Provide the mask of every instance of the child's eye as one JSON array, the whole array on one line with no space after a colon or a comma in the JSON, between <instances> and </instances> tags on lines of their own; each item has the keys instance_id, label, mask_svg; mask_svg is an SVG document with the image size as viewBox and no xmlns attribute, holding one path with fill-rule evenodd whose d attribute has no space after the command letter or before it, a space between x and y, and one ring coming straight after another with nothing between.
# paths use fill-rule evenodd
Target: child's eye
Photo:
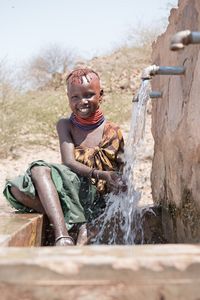
<instances>
[{"instance_id":1,"label":"child's eye","mask_svg":"<svg viewBox=\"0 0 200 300\"><path fill-rule=\"evenodd\" d=\"M86 98L91 98L96 94L92 93L88 93L86 96Z\"/></svg>"},{"instance_id":2,"label":"child's eye","mask_svg":"<svg viewBox=\"0 0 200 300\"><path fill-rule=\"evenodd\" d=\"M73 96L70 98L74 101L78 100L80 98L77 96Z\"/></svg>"}]
</instances>

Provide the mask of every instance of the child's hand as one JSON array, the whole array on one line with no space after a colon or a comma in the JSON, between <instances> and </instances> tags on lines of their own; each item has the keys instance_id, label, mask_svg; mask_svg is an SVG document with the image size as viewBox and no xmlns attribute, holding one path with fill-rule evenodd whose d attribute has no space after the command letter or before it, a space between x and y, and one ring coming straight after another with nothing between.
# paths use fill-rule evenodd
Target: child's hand
<instances>
[{"instance_id":1,"label":"child's hand","mask_svg":"<svg viewBox=\"0 0 200 300\"><path fill-rule=\"evenodd\" d=\"M122 179L122 178L117 172L109 171L104 171L103 177L105 177L102 179L106 180L109 190L116 194L118 194L120 191L125 192L127 189L127 187L125 183Z\"/></svg>"}]
</instances>

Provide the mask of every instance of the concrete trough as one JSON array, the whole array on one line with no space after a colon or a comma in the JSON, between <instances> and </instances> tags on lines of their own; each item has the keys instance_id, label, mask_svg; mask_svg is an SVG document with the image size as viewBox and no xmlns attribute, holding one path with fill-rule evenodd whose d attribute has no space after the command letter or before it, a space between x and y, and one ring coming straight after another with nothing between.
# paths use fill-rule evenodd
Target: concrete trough
<instances>
[{"instance_id":1,"label":"concrete trough","mask_svg":"<svg viewBox=\"0 0 200 300\"><path fill-rule=\"evenodd\" d=\"M24 214L10 213L0 214L0 247L34 247L41 246L42 240L43 219L43 215L37 214Z\"/></svg>"},{"instance_id":2,"label":"concrete trough","mask_svg":"<svg viewBox=\"0 0 200 300\"><path fill-rule=\"evenodd\" d=\"M181 300L196 300L200 299L200 245L172 244L166 245L147 245L125 246L93 246L60 248L50 247L26 248L0 248L0 291L1 299L42 300L58 300L70 299L93 300L97 299L108 300L144 299L153 300L170 300L174 299Z\"/></svg>"},{"instance_id":3,"label":"concrete trough","mask_svg":"<svg viewBox=\"0 0 200 300\"><path fill-rule=\"evenodd\" d=\"M97 299L108 300L144 299L153 300L189 300L200 300L200 245L184 244L167 244L120 246L93 245L80 247L35 247L44 245L42 235L47 237L50 232L44 217L38 214L10 214L1 215L0 222L1 227L0 238L0 300L13 300L17 299L24 300L62 300L66 299L75 300L93 300ZM156 231L160 230L160 208L155 208L154 214L147 212L143 217L143 224L146 234L145 243L163 243L162 237L156 240Z\"/></svg>"}]
</instances>

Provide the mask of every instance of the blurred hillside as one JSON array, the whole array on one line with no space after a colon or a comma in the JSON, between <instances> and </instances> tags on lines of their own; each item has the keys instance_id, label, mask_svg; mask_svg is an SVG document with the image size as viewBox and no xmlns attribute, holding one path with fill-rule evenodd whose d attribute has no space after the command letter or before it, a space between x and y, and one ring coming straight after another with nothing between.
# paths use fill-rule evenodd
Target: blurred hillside
<instances>
[{"instance_id":1,"label":"blurred hillside","mask_svg":"<svg viewBox=\"0 0 200 300\"><path fill-rule=\"evenodd\" d=\"M21 93L12 87L3 75L6 73L0 68L0 116L0 137L1 141L0 152L0 157L17 157L19 154L19 150L22 146L26 148L36 145L41 145L54 148L56 136L55 125L59 118L70 114L65 89L63 82L64 74L56 73L51 78L44 86L34 90ZM107 118L121 125L125 123L130 119L132 99L140 84L140 74L143 68L150 63L151 47L123 47L106 56L93 58L91 61L82 61L76 62L75 67L86 66L93 68L100 75L105 95L102 108Z\"/></svg>"},{"instance_id":2,"label":"blurred hillside","mask_svg":"<svg viewBox=\"0 0 200 300\"><path fill-rule=\"evenodd\" d=\"M138 47L134 47L130 48L124 47L117 50L111 54L107 56L97 57L89 61L87 65L95 70L97 70L100 76L105 93L121 93L122 91L134 93L138 87L140 79L140 74L142 69L150 63L151 47L150 49ZM84 65L80 62L81 63L77 63L77 66L81 66Z\"/></svg>"}]
</instances>

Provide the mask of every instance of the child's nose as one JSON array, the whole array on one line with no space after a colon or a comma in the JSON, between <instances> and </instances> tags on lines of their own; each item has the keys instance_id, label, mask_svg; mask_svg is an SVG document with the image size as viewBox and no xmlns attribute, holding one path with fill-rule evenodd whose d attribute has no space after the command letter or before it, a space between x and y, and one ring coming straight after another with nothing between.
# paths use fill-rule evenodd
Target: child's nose
<instances>
[{"instance_id":1,"label":"child's nose","mask_svg":"<svg viewBox=\"0 0 200 300\"><path fill-rule=\"evenodd\" d=\"M88 99L83 97L82 100L83 103L88 103Z\"/></svg>"}]
</instances>

